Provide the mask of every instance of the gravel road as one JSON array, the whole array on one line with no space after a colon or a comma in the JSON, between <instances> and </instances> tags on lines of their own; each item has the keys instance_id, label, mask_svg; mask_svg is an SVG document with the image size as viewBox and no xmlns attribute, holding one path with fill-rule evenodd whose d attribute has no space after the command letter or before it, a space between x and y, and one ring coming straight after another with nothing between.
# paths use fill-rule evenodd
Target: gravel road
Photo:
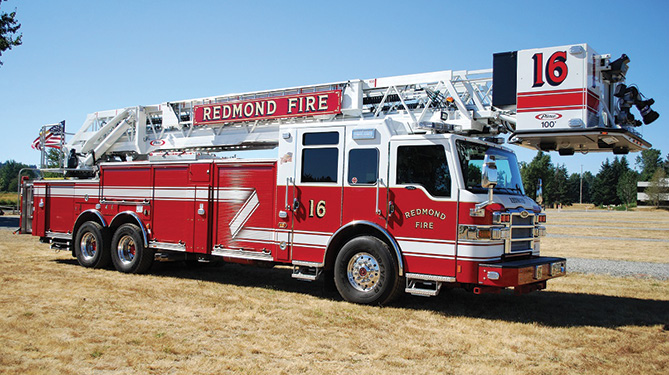
<instances>
[{"instance_id":1,"label":"gravel road","mask_svg":"<svg viewBox=\"0 0 669 375\"><path fill-rule=\"evenodd\" d=\"M654 278L662 280L669 280L669 264L665 263L634 262L630 261L610 260L574 258L568 258L567 263L567 272L573 272L597 274L606 274L614 276L649 278Z\"/></svg>"}]
</instances>

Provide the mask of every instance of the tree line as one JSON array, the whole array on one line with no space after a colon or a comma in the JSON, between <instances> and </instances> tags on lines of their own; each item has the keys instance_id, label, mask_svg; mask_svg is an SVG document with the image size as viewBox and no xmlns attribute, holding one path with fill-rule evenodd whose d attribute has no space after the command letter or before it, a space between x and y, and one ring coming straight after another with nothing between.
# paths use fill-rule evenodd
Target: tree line
<instances>
[{"instance_id":1,"label":"tree line","mask_svg":"<svg viewBox=\"0 0 669 375\"><path fill-rule=\"evenodd\" d=\"M539 151L531 162L520 162L520 168L526 194L536 200L539 189L539 180L542 184L542 196L543 204L550 206L556 204L568 205L581 202L599 205L629 205L636 202L638 181L649 181L650 185L646 191L652 203L658 206L662 191L666 188L664 180L669 172L669 153L663 161L660 150L654 149L649 149L641 152L635 160L638 171L631 167L626 156L619 157L615 156L612 162L607 158L602 164L598 173L594 176L589 170L582 174L574 173L569 174L565 166L560 164L554 165L549 154Z\"/></svg>"}]
</instances>

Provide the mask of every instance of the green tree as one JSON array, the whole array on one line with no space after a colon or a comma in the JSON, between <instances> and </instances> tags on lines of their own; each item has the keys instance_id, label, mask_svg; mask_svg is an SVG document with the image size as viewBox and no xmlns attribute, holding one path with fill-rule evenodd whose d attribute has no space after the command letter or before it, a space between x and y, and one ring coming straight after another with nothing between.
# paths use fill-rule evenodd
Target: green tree
<instances>
[{"instance_id":1,"label":"green tree","mask_svg":"<svg viewBox=\"0 0 669 375\"><path fill-rule=\"evenodd\" d=\"M554 173L554 168L551 162L550 155L539 151L530 163L521 163L521 174L526 194L531 198L536 200L536 194L540 178L543 184L543 200L544 204L549 205L553 203L553 187L552 181Z\"/></svg>"},{"instance_id":2,"label":"green tree","mask_svg":"<svg viewBox=\"0 0 669 375\"><path fill-rule=\"evenodd\" d=\"M0 191L8 192L16 192L18 187L18 174L20 170L24 168L28 168L29 166L22 163L17 162L13 160L10 160L4 163L0 169ZM33 173L28 172L32 177Z\"/></svg>"},{"instance_id":3,"label":"green tree","mask_svg":"<svg viewBox=\"0 0 669 375\"><path fill-rule=\"evenodd\" d=\"M632 172L627 161L626 157L618 158L617 155L611 163L608 159L602 164L600 171L596 176L592 188L592 203L599 205L620 205L622 202L618 193L618 183L625 173Z\"/></svg>"},{"instance_id":4,"label":"green tree","mask_svg":"<svg viewBox=\"0 0 669 375\"><path fill-rule=\"evenodd\" d=\"M602 164L600 170L595 177L592 188L592 200L595 205L612 204L617 198L615 188L617 186L617 182L615 179L613 168L608 158Z\"/></svg>"},{"instance_id":5,"label":"green tree","mask_svg":"<svg viewBox=\"0 0 669 375\"><path fill-rule=\"evenodd\" d=\"M16 18L16 11L9 13L0 12L0 57L4 51L13 49L11 48L22 44L22 34L16 35L21 25ZM0 7L2 2L7 0L0 0ZM0 61L0 66L4 64Z\"/></svg>"},{"instance_id":6,"label":"green tree","mask_svg":"<svg viewBox=\"0 0 669 375\"><path fill-rule=\"evenodd\" d=\"M650 148L652 149L643 150L640 155L636 156L636 165L640 170L639 181L649 181L652 177L658 167L662 166L661 155L661 151L656 149ZM669 163L669 155L667 155L668 161Z\"/></svg>"},{"instance_id":7,"label":"green tree","mask_svg":"<svg viewBox=\"0 0 669 375\"><path fill-rule=\"evenodd\" d=\"M595 180L595 176L589 171L585 171L582 176L582 203L593 203L592 196L592 187Z\"/></svg>"},{"instance_id":8,"label":"green tree","mask_svg":"<svg viewBox=\"0 0 669 375\"><path fill-rule=\"evenodd\" d=\"M567 186L568 198L571 203L578 203L580 198L581 176L577 173L572 173L569 177L567 181Z\"/></svg>"},{"instance_id":9,"label":"green tree","mask_svg":"<svg viewBox=\"0 0 669 375\"><path fill-rule=\"evenodd\" d=\"M647 195L651 204L655 206L659 206L662 201L668 196L667 191L668 185L666 179L666 174L663 168L658 168L651 178L649 185L646 189L645 192Z\"/></svg>"},{"instance_id":10,"label":"green tree","mask_svg":"<svg viewBox=\"0 0 669 375\"><path fill-rule=\"evenodd\" d=\"M62 155L60 149L49 148L45 155L46 163L45 168L62 168L62 159L61 161ZM49 178L62 178L63 174L56 172L44 172L42 176Z\"/></svg>"},{"instance_id":11,"label":"green tree","mask_svg":"<svg viewBox=\"0 0 669 375\"><path fill-rule=\"evenodd\" d=\"M60 149L50 148L49 149L46 154L46 167L49 168L58 168L62 167L62 154Z\"/></svg>"},{"instance_id":12,"label":"green tree","mask_svg":"<svg viewBox=\"0 0 669 375\"><path fill-rule=\"evenodd\" d=\"M557 165L554 169L553 178L552 179L552 191L553 195L552 200L555 203L566 205L572 204L573 200L569 197L568 174L565 164L561 165Z\"/></svg>"},{"instance_id":13,"label":"green tree","mask_svg":"<svg viewBox=\"0 0 669 375\"><path fill-rule=\"evenodd\" d=\"M630 170L624 172L618 182L617 189L617 194L621 202L625 205L627 209L631 203L636 202L637 192L637 174Z\"/></svg>"}]
</instances>

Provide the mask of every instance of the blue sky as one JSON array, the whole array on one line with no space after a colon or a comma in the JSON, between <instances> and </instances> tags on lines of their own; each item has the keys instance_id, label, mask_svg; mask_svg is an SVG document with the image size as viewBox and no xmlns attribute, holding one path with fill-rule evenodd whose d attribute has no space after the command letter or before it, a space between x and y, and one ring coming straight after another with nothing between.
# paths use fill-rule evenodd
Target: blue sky
<instances>
[{"instance_id":1,"label":"blue sky","mask_svg":"<svg viewBox=\"0 0 669 375\"><path fill-rule=\"evenodd\" d=\"M626 52L631 60L627 83L636 83L644 94L657 100L653 108L661 114L659 121L638 129L665 157L669 151L669 99L667 95L669 52L669 2L665 1L409 1L161 1L45 1L11 0L0 5L5 13L16 9L24 44L2 55L0 71L0 128L5 137L0 148L0 161L11 159L31 164L39 163L39 153L29 148L41 125L67 120L67 132L76 132L89 112L205 96L353 79L360 79L452 69L479 69L492 67L492 53L586 42L600 53L609 53L615 58ZM551 152L553 163L564 163L572 174L582 169L597 172L603 160L613 154L592 154L563 157ZM530 161L536 152L513 146L520 160ZM633 166L636 154L628 156Z\"/></svg>"}]
</instances>

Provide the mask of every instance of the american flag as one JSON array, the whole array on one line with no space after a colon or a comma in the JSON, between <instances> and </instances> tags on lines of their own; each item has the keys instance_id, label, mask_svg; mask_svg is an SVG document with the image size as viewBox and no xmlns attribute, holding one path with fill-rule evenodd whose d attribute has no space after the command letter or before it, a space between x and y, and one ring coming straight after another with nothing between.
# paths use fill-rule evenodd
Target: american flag
<instances>
[{"instance_id":1,"label":"american flag","mask_svg":"<svg viewBox=\"0 0 669 375\"><path fill-rule=\"evenodd\" d=\"M40 134L32 143L31 147L36 150L42 150L42 138L44 142L44 147L47 147L60 149L62 143L64 139L64 135L65 121L61 121L60 123L49 127Z\"/></svg>"}]
</instances>

